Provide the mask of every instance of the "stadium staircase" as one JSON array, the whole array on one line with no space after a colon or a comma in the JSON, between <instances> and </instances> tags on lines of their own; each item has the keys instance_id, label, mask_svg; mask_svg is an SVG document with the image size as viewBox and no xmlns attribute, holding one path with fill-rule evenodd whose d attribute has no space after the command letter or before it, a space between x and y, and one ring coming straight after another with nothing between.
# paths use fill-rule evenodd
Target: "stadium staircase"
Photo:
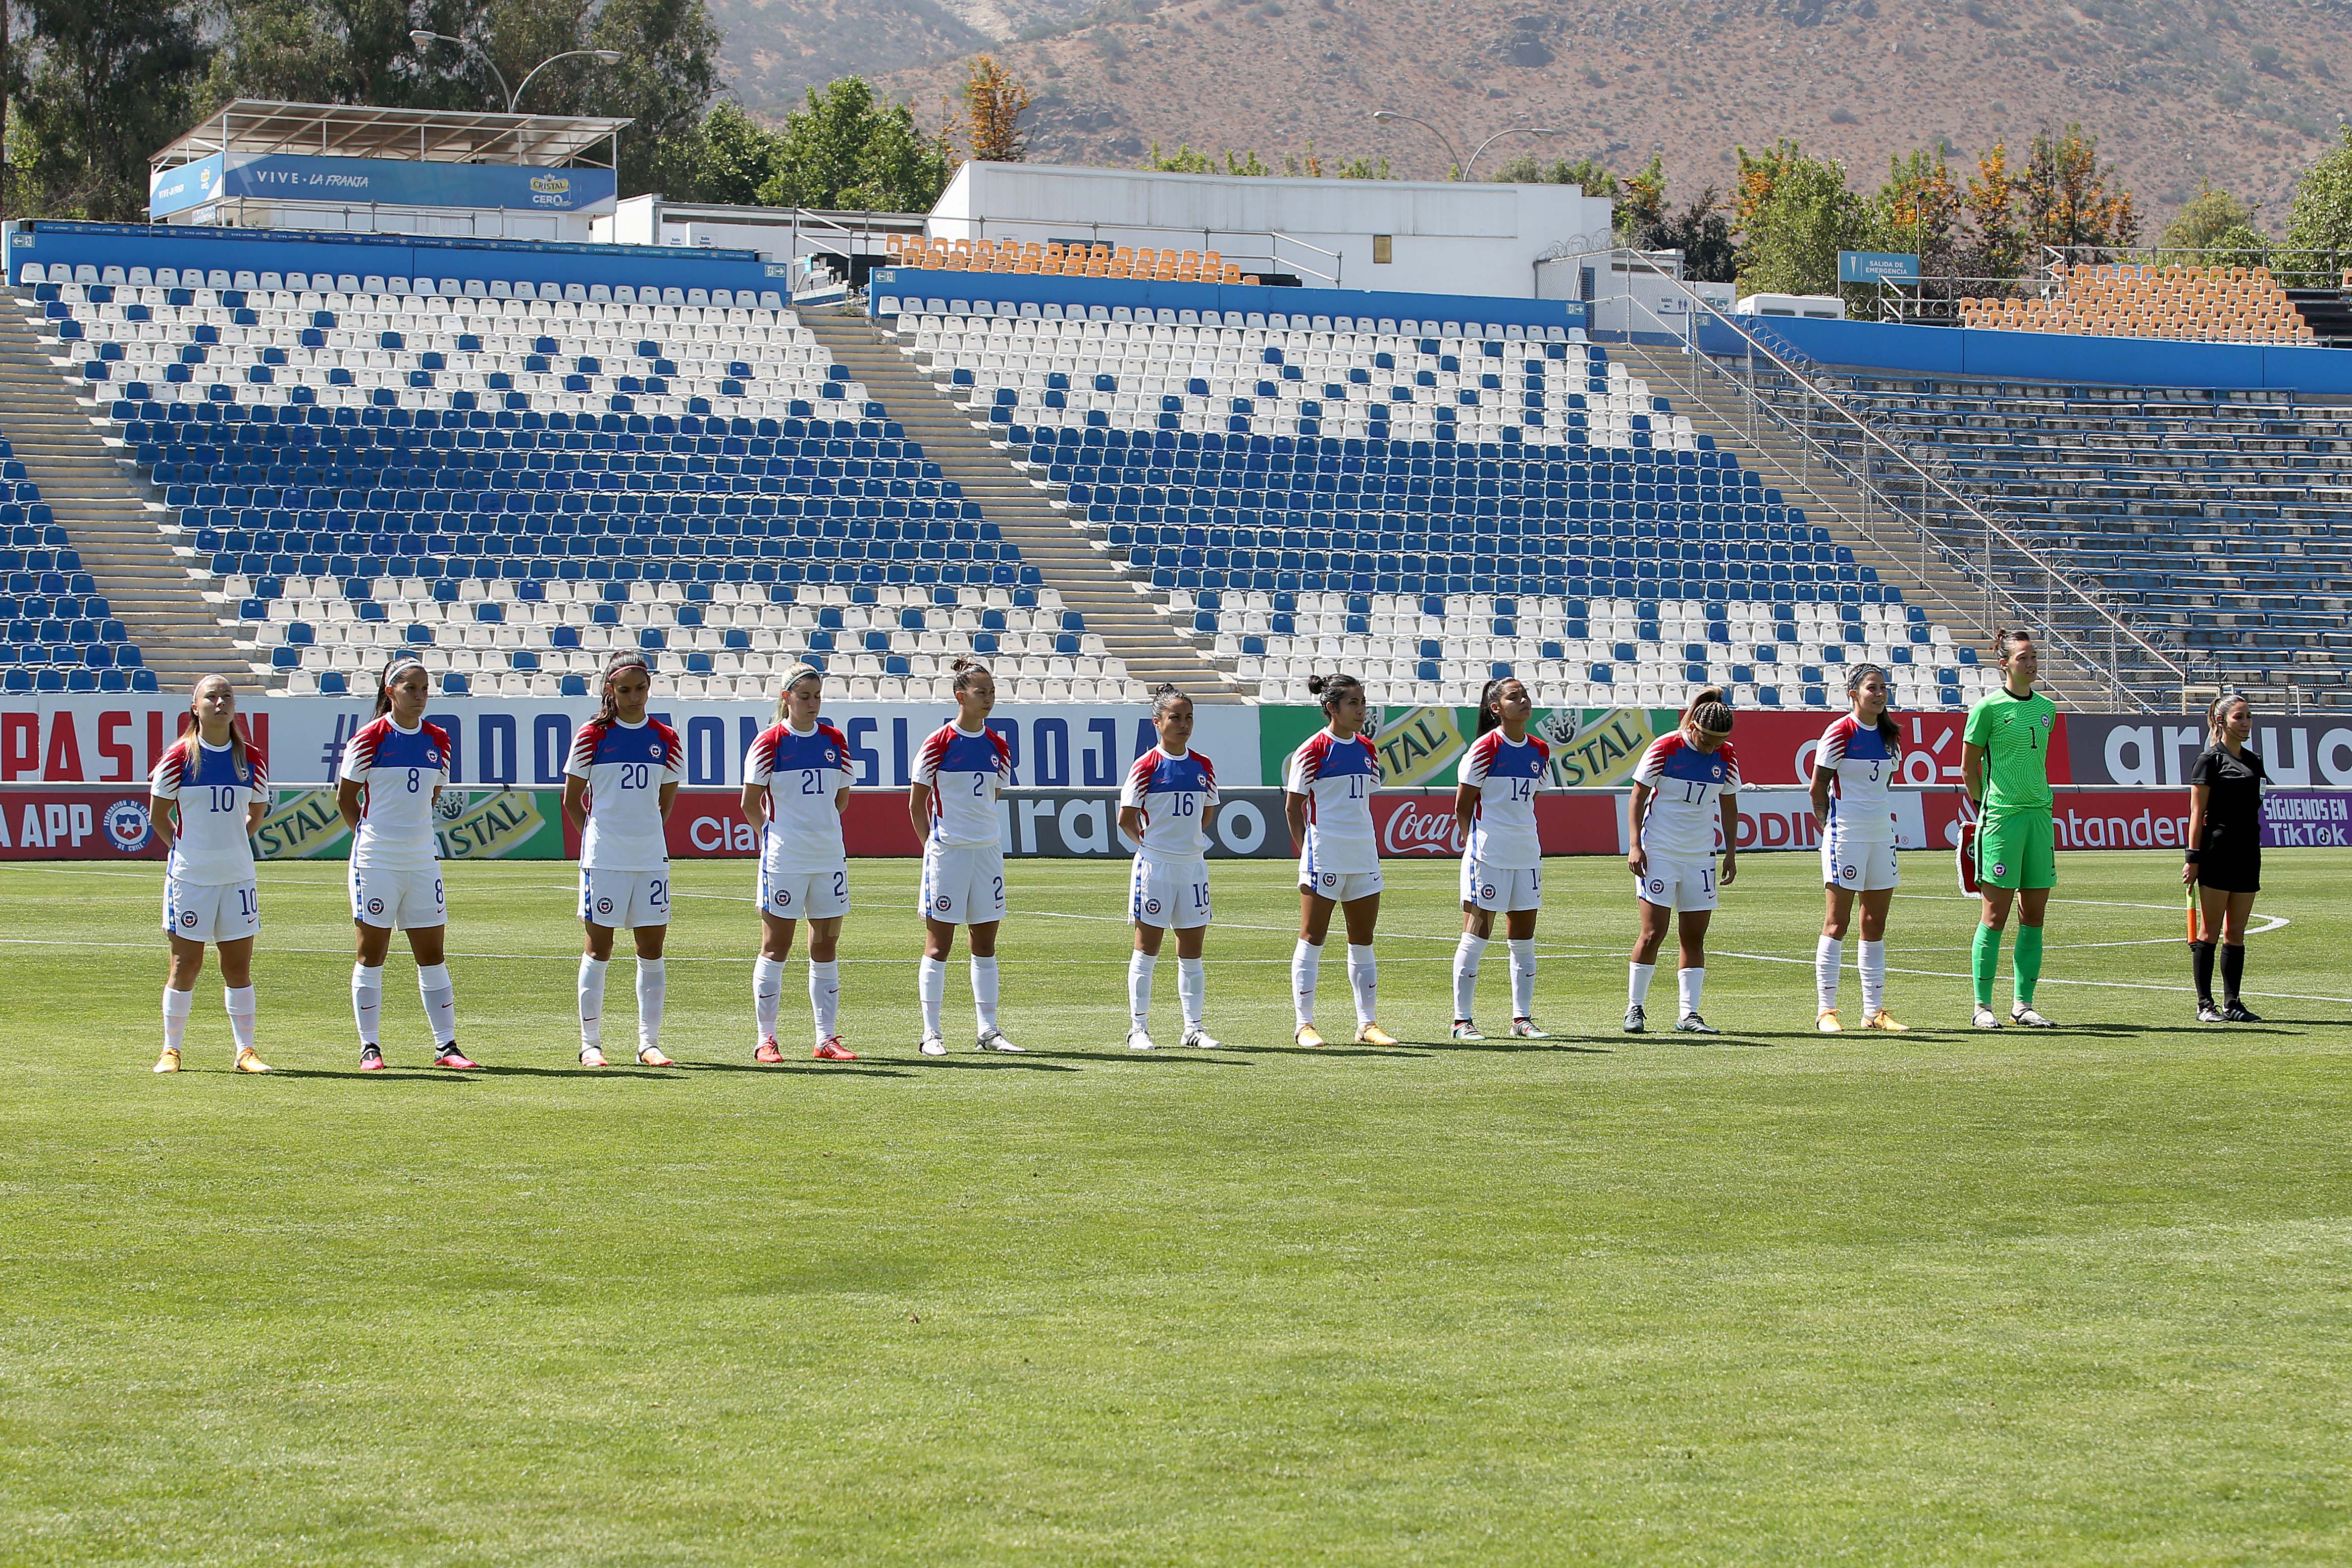
<instances>
[{"instance_id":1,"label":"stadium staircase","mask_svg":"<svg viewBox=\"0 0 2352 1568\"><path fill-rule=\"evenodd\" d=\"M1045 581L1125 665L1130 679L1149 686L1173 682L1203 701L1245 701L1255 690L1179 638L1155 602L1165 595L1145 597L1113 575L1105 558L1049 504L1045 490L1012 465L961 407L952 403L895 347L878 338L862 314L803 310L801 321L921 446L924 452L1019 552L1022 562L1037 567Z\"/></svg>"},{"instance_id":2,"label":"stadium staircase","mask_svg":"<svg viewBox=\"0 0 2352 1568\"><path fill-rule=\"evenodd\" d=\"M2319 345L2341 349L2352 348L2352 288L2334 289L2291 289L2285 291L2305 322L2310 327Z\"/></svg>"},{"instance_id":3,"label":"stadium staircase","mask_svg":"<svg viewBox=\"0 0 2352 1568\"><path fill-rule=\"evenodd\" d=\"M1894 547L1860 524L1868 512L1858 487L1811 456L1797 437L1775 427L1750 427L1744 393L1680 347L1641 343L1612 345L1612 353L1634 365L1703 431L1771 477L1783 490L1801 498L1810 520L1827 527L1839 543L1853 550L1855 561L1875 566L1884 581L1904 584L1908 601L1923 605L1931 621L1947 627L1957 645L1987 648L1994 630L1982 613L1983 595L1937 558ZM2098 707L2106 700L2097 686L2053 660L2041 680L2058 701L2069 706Z\"/></svg>"},{"instance_id":4,"label":"stadium staircase","mask_svg":"<svg viewBox=\"0 0 2352 1568\"><path fill-rule=\"evenodd\" d=\"M164 512L132 473L121 442L104 437L61 378L61 371L29 328L20 309L0 310L0 426L101 593L163 689L184 689L210 673L247 679L251 669L158 526Z\"/></svg>"}]
</instances>

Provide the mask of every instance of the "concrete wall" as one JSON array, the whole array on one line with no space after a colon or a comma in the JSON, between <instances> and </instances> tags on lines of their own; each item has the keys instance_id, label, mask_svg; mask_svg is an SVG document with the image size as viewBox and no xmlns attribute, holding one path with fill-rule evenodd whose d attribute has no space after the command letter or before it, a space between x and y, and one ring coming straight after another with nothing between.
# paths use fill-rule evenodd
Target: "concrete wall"
<instances>
[{"instance_id":1,"label":"concrete wall","mask_svg":"<svg viewBox=\"0 0 2352 1568\"><path fill-rule=\"evenodd\" d=\"M1093 241L1129 246L1218 250L1248 270L1276 269L1296 273L1309 285L1389 291L1533 299L1537 291L1537 262L1544 254L1608 244L1612 204L1575 186L1240 177L1034 164L966 163L933 209L930 231L935 238ZM1391 236L1393 260L1374 263L1374 236Z\"/></svg>"}]
</instances>

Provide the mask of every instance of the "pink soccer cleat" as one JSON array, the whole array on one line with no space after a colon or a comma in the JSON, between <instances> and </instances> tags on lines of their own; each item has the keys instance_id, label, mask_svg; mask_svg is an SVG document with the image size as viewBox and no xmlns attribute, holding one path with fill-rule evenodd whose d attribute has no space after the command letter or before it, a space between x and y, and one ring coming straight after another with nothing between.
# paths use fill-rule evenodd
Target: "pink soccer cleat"
<instances>
[{"instance_id":1,"label":"pink soccer cleat","mask_svg":"<svg viewBox=\"0 0 2352 1568\"><path fill-rule=\"evenodd\" d=\"M456 1070L474 1070L479 1065L464 1056L454 1041L436 1051L433 1060L435 1066Z\"/></svg>"},{"instance_id":2,"label":"pink soccer cleat","mask_svg":"<svg viewBox=\"0 0 2352 1568\"><path fill-rule=\"evenodd\" d=\"M781 1047L773 1037L763 1038L753 1053L755 1062L772 1065L782 1063L785 1058Z\"/></svg>"},{"instance_id":3,"label":"pink soccer cleat","mask_svg":"<svg viewBox=\"0 0 2352 1568\"><path fill-rule=\"evenodd\" d=\"M839 1036L829 1037L815 1047L813 1053L814 1059L834 1061L856 1060L856 1055L844 1047Z\"/></svg>"}]
</instances>

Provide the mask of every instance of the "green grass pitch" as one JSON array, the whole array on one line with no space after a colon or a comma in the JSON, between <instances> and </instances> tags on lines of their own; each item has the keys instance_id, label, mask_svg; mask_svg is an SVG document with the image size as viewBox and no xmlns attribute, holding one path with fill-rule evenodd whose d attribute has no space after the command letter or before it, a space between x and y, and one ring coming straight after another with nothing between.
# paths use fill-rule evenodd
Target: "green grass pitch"
<instances>
[{"instance_id":1,"label":"green grass pitch","mask_svg":"<svg viewBox=\"0 0 2352 1568\"><path fill-rule=\"evenodd\" d=\"M233 1077L215 975L200 984L185 1074L157 1079L157 868L8 866L0 1007L0 1561L15 1563L2336 1563L2352 1557L2352 1068L2345 853L2274 854L2248 980L2261 1027L2192 1025L2176 859L2127 853L2065 858L2042 1002L2063 1033L1965 1030L1969 920L1944 856L1907 856L1891 948L1903 1038L1811 1032L1812 858L1752 856L1718 916L1707 1003L1722 1039L1618 1034L1631 900L1616 862L1553 862L1538 1005L1557 1041L1446 1044L1454 867L1391 861L1381 949L1390 1051L1289 1046L1287 866L1221 864L1208 978L1222 1053L1126 1054L1121 866L1014 862L1003 953L1005 1027L1032 1055L915 1054L913 865L859 863L845 952L845 1023L856 1064L749 1062L750 864L680 866L666 1070L575 1068L569 866L457 866L449 874L461 1037L486 1073L432 1074L405 952L386 977L387 1075L356 1073L340 867L265 868L260 1029L274 1078ZM794 962L783 1037L805 1058L804 975ZM1501 944L1487 958L1486 1023L1508 1012ZM1338 950L1324 968L1326 1022L1349 1016ZM970 1035L961 963L950 971L950 1034ZM1160 974L1160 1038L1174 1037L1174 963ZM628 963L614 963L612 1034L632 1005Z\"/></svg>"}]
</instances>

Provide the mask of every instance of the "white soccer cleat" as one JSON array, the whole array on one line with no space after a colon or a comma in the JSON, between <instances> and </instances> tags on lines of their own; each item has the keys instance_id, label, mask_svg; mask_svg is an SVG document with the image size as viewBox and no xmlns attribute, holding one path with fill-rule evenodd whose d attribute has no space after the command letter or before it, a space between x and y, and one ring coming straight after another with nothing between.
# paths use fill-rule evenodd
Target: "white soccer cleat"
<instances>
[{"instance_id":1,"label":"white soccer cleat","mask_svg":"<svg viewBox=\"0 0 2352 1568\"><path fill-rule=\"evenodd\" d=\"M1990 1006L1978 1005L1974 1009L1972 1016L1972 1026L1980 1030L1996 1030L2002 1026L2000 1017Z\"/></svg>"},{"instance_id":2,"label":"white soccer cleat","mask_svg":"<svg viewBox=\"0 0 2352 1568\"><path fill-rule=\"evenodd\" d=\"M1676 1032L1710 1036L1719 1035L1721 1031L1709 1024L1696 1012L1682 1014L1675 1026Z\"/></svg>"},{"instance_id":3,"label":"white soccer cleat","mask_svg":"<svg viewBox=\"0 0 2352 1568\"><path fill-rule=\"evenodd\" d=\"M1508 1032L1511 1037L1528 1039L1549 1039L1553 1037L1529 1017L1518 1017L1512 1021Z\"/></svg>"},{"instance_id":4,"label":"white soccer cleat","mask_svg":"<svg viewBox=\"0 0 2352 1568\"><path fill-rule=\"evenodd\" d=\"M1195 1025L1187 1027L1181 1043L1185 1047L1206 1049L1220 1049L1221 1042L1213 1037L1202 1026Z\"/></svg>"},{"instance_id":5,"label":"white soccer cleat","mask_svg":"<svg viewBox=\"0 0 2352 1568\"><path fill-rule=\"evenodd\" d=\"M606 1059L600 1047L593 1046L583 1047L579 1054L579 1062L583 1068L601 1068L607 1065Z\"/></svg>"},{"instance_id":6,"label":"white soccer cleat","mask_svg":"<svg viewBox=\"0 0 2352 1568\"><path fill-rule=\"evenodd\" d=\"M1147 1030L1140 1028L1131 1028L1128 1033L1126 1039L1127 1049L1137 1052L1150 1051L1158 1047Z\"/></svg>"},{"instance_id":7,"label":"white soccer cleat","mask_svg":"<svg viewBox=\"0 0 2352 1568\"><path fill-rule=\"evenodd\" d=\"M2053 1021L2046 1018L2029 1005L2019 1005L2013 1007L2011 1016L2011 1022L2019 1026L2041 1029L2055 1028L2059 1026Z\"/></svg>"},{"instance_id":8,"label":"white soccer cleat","mask_svg":"<svg viewBox=\"0 0 2352 1568\"><path fill-rule=\"evenodd\" d=\"M975 1048L982 1051L993 1051L1016 1054L1021 1054L1024 1048L1014 1044L998 1029L992 1027L979 1033Z\"/></svg>"},{"instance_id":9,"label":"white soccer cleat","mask_svg":"<svg viewBox=\"0 0 2352 1568\"><path fill-rule=\"evenodd\" d=\"M948 1054L948 1047L943 1038L936 1034L925 1036L920 1042L919 1048L921 1054L928 1057L943 1057Z\"/></svg>"},{"instance_id":10,"label":"white soccer cleat","mask_svg":"<svg viewBox=\"0 0 2352 1568\"><path fill-rule=\"evenodd\" d=\"M1471 1019L1456 1019L1452 1026L1451 1038L1457 1041L1471 1042L1483 1042L1486 1038Z\"/></svg>"}]
</instances>

